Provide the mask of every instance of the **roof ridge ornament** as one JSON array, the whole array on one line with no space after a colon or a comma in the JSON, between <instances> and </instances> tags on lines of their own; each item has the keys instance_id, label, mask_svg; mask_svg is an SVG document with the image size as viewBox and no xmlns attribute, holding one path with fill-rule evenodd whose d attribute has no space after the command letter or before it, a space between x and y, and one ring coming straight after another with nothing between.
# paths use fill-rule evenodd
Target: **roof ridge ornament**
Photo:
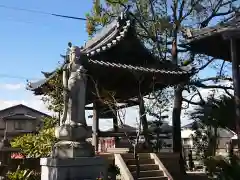
<instances>
[{"instance_id":1,"label":"roof ridge ornament","mask_svg":"<svg viewBox=\"0 0 240 180\"><path fill-rule=\"evenodd\" d=\"M124 7L124 8L121 12L119 18L121 20L128 19L129 17L131 5L129 3L128 5Z\"/></svg>"}]
</instances>

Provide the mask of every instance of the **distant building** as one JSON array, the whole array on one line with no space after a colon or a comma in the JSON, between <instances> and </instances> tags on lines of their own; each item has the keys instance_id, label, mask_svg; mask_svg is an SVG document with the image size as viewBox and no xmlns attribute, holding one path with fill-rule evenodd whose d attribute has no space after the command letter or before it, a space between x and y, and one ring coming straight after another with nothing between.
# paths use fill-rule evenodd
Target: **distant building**
<instances>
[{"instance_id":1,"label":"distant building","mask_svg":"<svg viewBox=\"0 0 240 180\"><path fill-rule=\"evenodd\" d=\"M217 153L219 154L226 155L226 154L228 150L228 145L230 141L236 137L236 133L229 129L219 128L217 130L218 138L218 142ZM192 129L192 128L194 124L193 122L182 127L182 139L183 147L188 148L193 148L193 136L195 131L193 130Z\"/></svg>"},{"instance_id":2,"label":"distant building","mask_svg":"<svg viewBox=\"0 0 240 180\"><path fill-rule=\"evenodd\" d=\"M115 138L111 137L103 137L99 138L99 145L98 150L101 152L106 152L110 149L117 148L132 148L132 146L129 141L129 138L131 139L131 143L134 143L135 141L137 130L138 132L137 128L130 126L126 124L124 124L118 128L118 133L121 133L123 136L119 137L119 139L118 143L115 142ZM163 133L158 136L160 137L163 144L163 152L167 152L172 151L172 146L171 129L172 127L164 124L163 127ZM139 142L140 144L145 142L145 139L143 135L140 135L139 138ZM114 130L112 127L105 132L114 132ZM132 136L129 137L129 134L135 134L135 135L131 137ZM91 141L91 138L89 138L89 141ZM126 134L128 137L125 136Z\"/></svg>"},{"instance_id":3,"label":"distant building","mask_svg":"<svg viewBox=\"0 0 240 180\"><path fill-rule=\"evenodd\" d=\"M42 119L45 117L50 117L50 116L42 112L41 112L29 107L22 104L18 104L20 105L13 106L2 110L0 110L0 137L2 138L4 134L5 129L6 130L8 139L11 139L22 134L29 133L35 133L39 129L42 124Z\"/></svg>"}]
</instances>

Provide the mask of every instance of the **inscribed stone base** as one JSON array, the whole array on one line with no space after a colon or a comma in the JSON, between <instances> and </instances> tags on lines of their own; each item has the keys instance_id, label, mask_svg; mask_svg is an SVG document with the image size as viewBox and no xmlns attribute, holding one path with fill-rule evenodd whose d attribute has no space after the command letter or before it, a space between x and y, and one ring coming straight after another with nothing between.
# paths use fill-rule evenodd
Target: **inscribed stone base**
<instances>
[{"instance_id":1,"label":"inscribed stone base","mask_svg":"<svg viewBox=\"0 0 240 180\"><path fill-rule=\"evenodd\" d=\"M59 159L49 158L41 158L40 162L41 168L41 180L96 180L96 178L101 177L102 177L107 180L107 169L108 165L105 159L104 159L100 157L82 157L80 158Z\"/></svg>"},{"instance_id":2,"label":"inscribed stone base","mask_svg":"<svg viewBox=\"0 0 240 180\"><path fill-rule=\"evenodd\" d=\"M55 137L58 139L68 141L79 141L84 140L88 137L91 132L91 130L89 133L89 128L88 126L80 125L74 125L64 124L55 128Z\"/></svg>"},{"instance_id":3,"label":"inscribed stone base","mask_svg":"<svg viewBox=\"0 0 240 180\"><path fill-rule=\"evenodd\" d=\"M80 142L66 141L58 141L54 146L53 156L60 159L70 158L83 157L91 157L95 155L94 149L92 145L88 142L84 141Z\"/></svg>"}]
</instances>

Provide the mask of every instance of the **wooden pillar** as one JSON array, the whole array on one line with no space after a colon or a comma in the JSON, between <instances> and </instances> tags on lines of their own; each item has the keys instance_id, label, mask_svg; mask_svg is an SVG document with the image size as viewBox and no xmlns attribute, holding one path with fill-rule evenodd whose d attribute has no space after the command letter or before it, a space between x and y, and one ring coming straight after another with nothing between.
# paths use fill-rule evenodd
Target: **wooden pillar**
<instances>
[{"instance_id":1,"label":"wooden pillar","mask_svg":"<svg viewBox=\"0 0 240 180\"><path fill-rule=\"evenodd\" d=\"M235 122L236 120L236 130L238 138L238 148L240 153L240 82L239 63L237 55L236 39L233 37L231 37L230 42L231 52L232 70L233 81L234 91L235 108L235 113L236 117Z\"/></svg>"},{"instance_id":2,"label":"wooden pillar","mask_svg":"<svg viewBox=\"0 0 240 180\"><path fill-rule=\"evenodd\" d=\"M116 108L114 108L113 113L113 126L114 132L118 132L119 128L118 123L117 111ZM114 137L115 141L115 147L118 147L119 139L119 137Z\"/></svg>"},{"instance_id":3,"label":"wooden pillar","mask_svg":"<svg viewBox=\"0 0 240 180\"><path fill-rule=\"evenodd\" d=\"M99 110L96 102L93 102L93 118L92 133L92 144L94 147L96 152L98 151L99 137L98 138L99 130Z\"/></svg>"}]
</instances>

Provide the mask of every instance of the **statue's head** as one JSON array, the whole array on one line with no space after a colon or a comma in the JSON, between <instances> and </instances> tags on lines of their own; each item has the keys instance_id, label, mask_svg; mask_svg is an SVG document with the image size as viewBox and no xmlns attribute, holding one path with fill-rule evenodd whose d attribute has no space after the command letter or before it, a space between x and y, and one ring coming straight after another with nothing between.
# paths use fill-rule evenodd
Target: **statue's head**
<instances>
[{"instance_id":1,"label":"statue's head","mask_svg":"<svg viewBox=\"0 0 240 180\"><path fill-rule=\"evenodd\" d=\"M70 54L69 58L70 62L75 62L80 59L81 55L81 49L77 46L71 46L69 56Z\"/></svg>"},{"instance_id":2,"label":"statue's head","mask_svg":"<svg viewBox=\"0 0 240 180\"><path fill-rule=\"evenodd\" d=\"M77 54L75 55L80 55L81 51L81 49L77 46L72 46L70 51L73 53Z\"/></svg>"}]
</instances>

